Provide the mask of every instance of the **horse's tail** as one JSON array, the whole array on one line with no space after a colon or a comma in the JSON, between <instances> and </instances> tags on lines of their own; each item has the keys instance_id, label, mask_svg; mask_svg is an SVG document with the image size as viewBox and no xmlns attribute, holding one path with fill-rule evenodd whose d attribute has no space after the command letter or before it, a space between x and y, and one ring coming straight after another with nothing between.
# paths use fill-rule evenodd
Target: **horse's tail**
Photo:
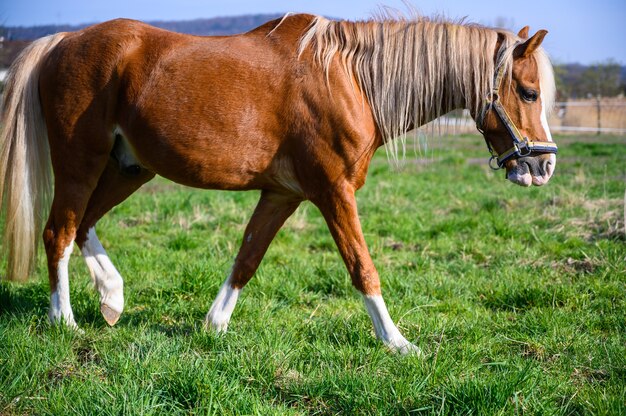
<instances>
[{"instance_id":1,"label":"horse's tail","mask_svg":"<svg viewBox=\"0 0 626 416\"><path fill-rule=\"evenodd\" d=\"M0 161L0 217L4 216L3 248L1 258L8 253L7 274L8 280L25 280L33 267L45 212L49 202L52 189L52 175L46 126L41 107L39 92L39 81L41 65L45 58L64 37L63 32L36 40L24 50L11 66L8 73L1 106Z\"/></svg>"}]
</instances>

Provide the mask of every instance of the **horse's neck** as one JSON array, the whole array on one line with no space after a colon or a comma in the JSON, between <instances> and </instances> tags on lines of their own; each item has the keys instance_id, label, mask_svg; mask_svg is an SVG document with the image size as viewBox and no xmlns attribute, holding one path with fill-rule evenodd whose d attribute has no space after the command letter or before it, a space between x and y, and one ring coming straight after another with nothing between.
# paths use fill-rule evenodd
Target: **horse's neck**
<instances>
[{"instance_id":1,"label":"horse's neck","mask_svg":"<svg viewBox=\"0 0 626 416\"><path fill-rule=\"evenodd\" d=\"M444 84L440 95L436 97L438 104L433 107L433 111L428 111L420 112L414 107L425 106L426 103L418 101L423 97L413 97L414 103L411 111L417 119L411 120L411 123L407 127L407 131L423 126L455 110L461 110L468 109L468 104L464 96L459 100L451 100L449 94L454 94L451 90L454 86ZM470 110L471 117L476 115Z\"/></svg>"},{"instance_id":2,"label":"horse's neck","mask_svg":"<svg viewBox=\"0 0 626 416\"><path fill-rule=\"evenodd\" d=\"M434 112L428 113L421 116L420 120L415 120L415 125L411 126L411 128L419 127L429 123L442 116L454 110L463 109L467 109L467 104L465 99L461 101L456 103L448 98L450 93L450 86L444 85L444 87L439 98L439 105L436 106Z\"/></svg>"},{"instance_id":3,"label":"horse's neck","mask_svg":"<svg viewBox=\"0 0 626 416\"><path fill-rule=\"evenodd\" d=\"M478 112L491 85L493 73L493 56L498 35L496 31L482 27L430 21L335 22L322 18L316 18L302 39L300 46L301 53L308 45L313 45L313 55L327 74L337 54L349 78L356 78L361 90L365 92L384 140L389 140L404 133L409 129L426 123L456 108L469 108L473 116Z\"/></svg>"},{"instance_id":4,"label":"horse's neck","mask_svg":"<svg viewBox=\"0 0 626 416\"><path fill-rule=\"evenodd\" d=\"M489 88L494 51L485 46L495 42L497 35L495 31L483 28L477 29L454 24L445 30L446 24L433 24L440 35L433 44L427 44L430 40L426 36L413 46L406 48L398 40L397 32L392 32L384 41L390 44L378 47L378 51L369 58L369 68L361 68L361 76L365 70L370 73L359 78L370 83L365 88L375 108L378 120L382 123L383 136L389 139L408 130L425 124L453 110L468 108L471 114L475 116ZM420 30L406 31L413 37L431 32L419 29L420 22L412 23ZM447 32L441 35L444 30L456 31L456 38L445 42L440 39L447 36Z\"/></svg>"}]
</instances>

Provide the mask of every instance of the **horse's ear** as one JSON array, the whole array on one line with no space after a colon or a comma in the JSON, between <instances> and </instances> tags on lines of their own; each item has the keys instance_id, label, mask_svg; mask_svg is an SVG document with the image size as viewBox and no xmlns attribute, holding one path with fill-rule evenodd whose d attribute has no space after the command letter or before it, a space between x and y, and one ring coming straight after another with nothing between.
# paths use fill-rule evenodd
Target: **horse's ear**
<instances>
[{"instance_id":1,"label":"horse's ear","mask_svg":"<svg viewBox=\"0 0 626 416\"><path fill-rule=\"evenodd\" d=\"M541 44L545 36L548 32L545 30L539 30L530 38L515 48L514 55L516 57L523 57L530 56Z\"/></svg>"},{"instance_id":2,"label":"horse's ear","mask_svg":"<svg viewBox=\"0 0 626 416\"><path fill-rule=\"evenodd\" d=\"M518 33L518 37L525 40L528 39L529 33L529 26L524 26Z\"/></svg>"}]
</instances>

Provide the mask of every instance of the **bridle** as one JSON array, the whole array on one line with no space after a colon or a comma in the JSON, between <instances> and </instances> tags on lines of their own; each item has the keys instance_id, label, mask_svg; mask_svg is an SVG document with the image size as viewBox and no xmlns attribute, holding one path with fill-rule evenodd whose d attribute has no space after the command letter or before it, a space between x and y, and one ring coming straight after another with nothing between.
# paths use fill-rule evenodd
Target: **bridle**
<instances>
[{"instance_id":1,"label":"bridle","mask_svg":"<svg viewBox=\"0 0 626 416\"><path fill-rule=\"evenodd\" d=\"M489 160L489 166L494 170L498 170L502 168L506 161L516 156L521 157L529 156L532 152L541 153L552 153L556 154L558 149L556 144L552 142L536 141L531 141L522 135L510 118L500 100L499 92L502 82L505 66L502 62L497 69L495 74L493 88L487 96L485 106L483 111L477 119L476 125L478 130L484 135L484 130L482 122L488 111L493 108L507 129L512 138L513 144L511 148L500 154L494 151L492 146L485 136L485 141L491 156Z\"/></svg>"}]
</instances>

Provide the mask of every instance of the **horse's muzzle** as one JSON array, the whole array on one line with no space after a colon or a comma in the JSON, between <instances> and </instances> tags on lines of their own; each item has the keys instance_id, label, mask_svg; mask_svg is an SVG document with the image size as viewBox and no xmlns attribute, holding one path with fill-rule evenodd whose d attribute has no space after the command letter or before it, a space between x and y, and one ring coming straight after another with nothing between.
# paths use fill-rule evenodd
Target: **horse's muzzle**
<instances>
[{"instance_id":1,"label":"horse's muzzle","mask_svg":"<svg viewBox=\"0 0 626 416\"><path fill-rule=\"evenodd\" d=\"M545 154L543 155L523 157L507 162L507 179L521 186L532 186L530 185L541 186L548 182L554 170L556 159L554 154Z\"/></svg>"}]
</instances>

